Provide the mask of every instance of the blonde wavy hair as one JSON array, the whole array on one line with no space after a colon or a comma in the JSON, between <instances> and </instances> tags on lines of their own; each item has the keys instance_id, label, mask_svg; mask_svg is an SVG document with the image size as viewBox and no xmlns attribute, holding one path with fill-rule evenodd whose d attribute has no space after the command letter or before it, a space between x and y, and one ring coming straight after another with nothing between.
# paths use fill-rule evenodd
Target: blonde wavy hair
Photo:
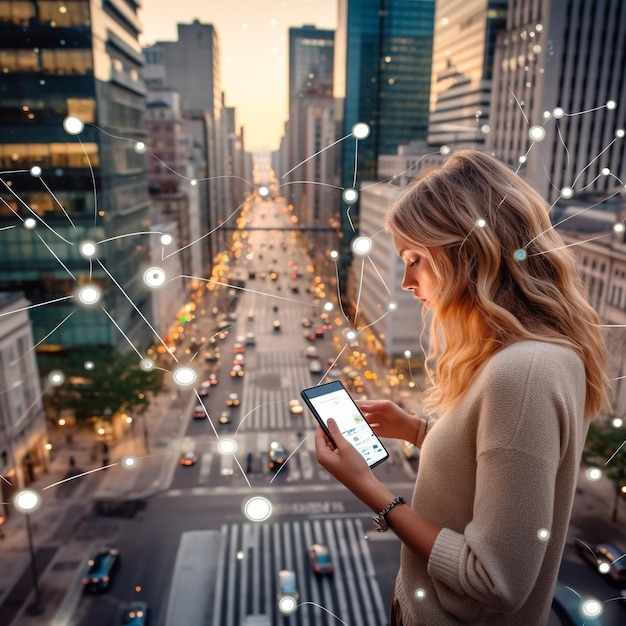
<instances>
[{"instance_id":1,"label":"blonde wavy hair","mask_svg":"<svg viewBox=\"0 0 626 626\"><path fill-rule=\"evenodd\" d=\"M440 166L416 181L390 209L386 219L386 228L416 248L428 258L439 281L438 305L433 312L427 363L435 366L435 384L427 393L427 407L442 412L453 407L469 387L477 371L492 354L513 342L527 339L550 342L572 347L582 359L586 373L586 417L590 419L610 408L610 385L607 369L605 341L599 317L588 301L575 259L551 224L546 203L532 187L497 159L477 150L463 150L453 154Z\"/></svg>"}]
</instances>

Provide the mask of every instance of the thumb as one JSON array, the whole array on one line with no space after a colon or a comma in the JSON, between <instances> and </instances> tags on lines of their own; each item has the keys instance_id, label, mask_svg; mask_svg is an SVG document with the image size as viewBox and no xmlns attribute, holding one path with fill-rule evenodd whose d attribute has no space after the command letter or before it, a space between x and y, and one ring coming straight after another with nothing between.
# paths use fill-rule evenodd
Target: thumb
<instances>
[{"instance_id":1,"label":"thumb","mask_svg":"<svg viewBox=\"0 0 626 626\"><path fill-rule=\"evenodd\" d=\"M334 418L329 418L327 422L328 428L333 440L337 443L338 441L343 439L341 432Z\"/></svg>"}]
</instances>

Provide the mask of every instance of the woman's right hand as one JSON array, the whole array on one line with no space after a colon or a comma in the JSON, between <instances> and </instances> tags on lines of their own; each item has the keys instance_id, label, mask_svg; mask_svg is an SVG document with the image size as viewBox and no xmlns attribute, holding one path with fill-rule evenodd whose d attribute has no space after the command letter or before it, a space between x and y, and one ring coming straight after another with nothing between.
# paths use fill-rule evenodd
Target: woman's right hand
<instances>
[{"instance_id":1,"label":"woman's right hand","mask_svg":"<svg viewBox=\"0 0 626 626\"><path fill-rule=\"evenodd\" d=\"M390 400L357 400L356 403L370 425L378 436L386 438L392 438L415 442L420 422L419 417L413 414L408 413Z\"/></svg>"}]
</instances>

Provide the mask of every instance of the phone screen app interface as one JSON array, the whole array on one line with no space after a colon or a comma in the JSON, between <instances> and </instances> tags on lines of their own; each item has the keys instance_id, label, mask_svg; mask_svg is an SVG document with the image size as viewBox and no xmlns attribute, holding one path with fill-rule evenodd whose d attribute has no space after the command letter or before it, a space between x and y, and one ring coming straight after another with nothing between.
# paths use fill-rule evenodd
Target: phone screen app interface
<instances>
[{"instance_id":1,"label":"phone screen app interface","mask_svg":"<svg viewBox=\"0 0 626 626\"><path fill-rule=\"evenodd\" d=\"M386 457L386 451L359 411L346 391L342 389L309 399L325 423L332 417L337 423L343 436L356 448L370 465Z\"/></svg>"}]
</instances>

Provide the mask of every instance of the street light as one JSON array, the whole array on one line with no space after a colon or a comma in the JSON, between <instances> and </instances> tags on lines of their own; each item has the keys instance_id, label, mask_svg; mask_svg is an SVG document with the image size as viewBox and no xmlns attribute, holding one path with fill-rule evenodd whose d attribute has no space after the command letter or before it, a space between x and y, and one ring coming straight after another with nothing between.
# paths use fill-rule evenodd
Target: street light
<instances>
[{"instance_id":1,"label":"street light","mask_svg":"<svg viewBox=\"0 0 626 626\"><path fill-rule=\"evenodd\" d=\"M26 489L17 493L14 499L14 504L16 508L26 516L26 523L32 573L35 596L34 602L29 608L29 612L33 614L39 614L44 613L45 609L42 603L38 582L33 544L32 533L30 521L30 513L36 510L39 506L41 502L40 496L35 490Z\"/></svg>"}]
</instances>

